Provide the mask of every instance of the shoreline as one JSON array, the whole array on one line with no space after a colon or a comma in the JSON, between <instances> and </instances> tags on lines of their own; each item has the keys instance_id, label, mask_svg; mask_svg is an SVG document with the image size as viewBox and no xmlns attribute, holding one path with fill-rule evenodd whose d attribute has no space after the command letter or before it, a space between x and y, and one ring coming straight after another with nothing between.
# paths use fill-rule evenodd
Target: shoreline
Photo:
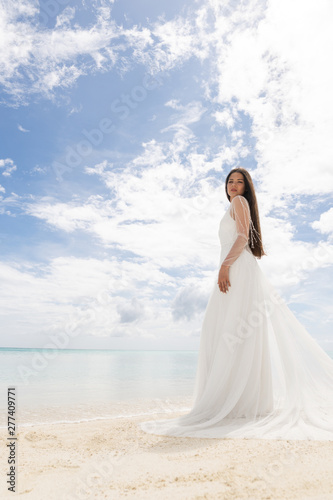
<instances>
[{"instance_id":1,"label":"shoreline","mask_svg":"<svg viewBox=\"0 0 333 500\"><path fill-rule=\"evenodd\" d=\"M192 396L182 397L181 395L167 398L144 398L117 400L108 403L92 402L85 404L74 404L71 406L59 404L51 407L42 407L35 405L28 407L26 405L22 407L22 401L18 400L19 405L16 415L16 425L20 428L49 425L74 424L95 421L102 421L123 418L133 418L140 417L148 419L154 419L156 415L171 415L177 412L186 414L192 408ZM7 429L7 425L0 425L0 432ZM8 411L4 407L0 409L4 414Z\"/></svg>"},{"instance_id":2,"label":"shoreline","mask_svg":"<svg viewBox=\"0 0 333 500\"><path fill-rule=\"evenodd\" d=\"M76 423L46 424L34 424L28 427L19 426L17 435L18 461L17 491L24 498L36 500L48 498L70 500L94 498L116 499L120 498L180 500L193 499L220 499L325 500L333 497L333 442L202 438L159 436L146 433L139 428L139 423L147 419L146 415L131 417L122 417ZM0 438L2 450L6 447L7 429L0 429ZM11 498L12 493L3 488L5 481L1 481L0 498ZM184 413L180 411L170 414L171 419ZM155 413L157 419L165 417L165 412ZM8 466L2 459L2 475Z\"/></svg>"}]
</instances>

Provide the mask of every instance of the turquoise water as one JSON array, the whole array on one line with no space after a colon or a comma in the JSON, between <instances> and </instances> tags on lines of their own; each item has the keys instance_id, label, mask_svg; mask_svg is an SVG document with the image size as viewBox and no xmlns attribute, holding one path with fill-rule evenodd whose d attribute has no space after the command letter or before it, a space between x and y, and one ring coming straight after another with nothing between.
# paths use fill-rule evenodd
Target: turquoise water
<instances>
[{"instance_id":1,"label":"turquoise water","mask_svg":"<svg viewBox=\"0 0 333 500\"><path fill-rule=\"evenodd\" d=\"M115 418L139 415L149 415L179 411L189 411L192 406L194 385L198 356L198 351L163 351L85 350L9 349L1 348L0 353L0 414L3 418L0 422L0 427L6 427L7 387L16 387L17 413L17 426L31 425L36 423L75 422L108 418ZM333 353L328 354L333 358Z\"/></svg>"},{"instance_id":2,"label":"turquoise water","mask_svg":"<svg viewBox=\"0 0 333 500\"><path fill-rule=\"evenodd\" d=\"M75 421L156 412L189 408L191 404L198 355L198 351L155 351L69 350L33 349L0 349L0 410L6 409L7 400L7 387L15 385L17 393L17 404L21 425L39 422Z\"/></svg>"}]
</instances>

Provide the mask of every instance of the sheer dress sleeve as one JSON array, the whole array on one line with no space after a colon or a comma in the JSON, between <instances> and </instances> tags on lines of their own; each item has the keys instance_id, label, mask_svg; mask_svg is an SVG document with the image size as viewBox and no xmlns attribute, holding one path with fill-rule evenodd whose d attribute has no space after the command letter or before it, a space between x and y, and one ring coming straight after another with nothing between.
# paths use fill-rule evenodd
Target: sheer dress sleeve
<instances>
[{"instance_id":1,"label":"sheer dress sleeve","mask_svg":"<svg viewBox=\"0 0 333 500\"><path fill-rule=\"evenodd\" d=\"M249 235L250 223L251 221L249 204L245 197L238 195L234 197L231 203L230 214L234 219L236 223L237 237L229 252L222 263L222 265L227 266L231 266L239 256L247 244L248 243Z\"/></svg>"}]
</instances>

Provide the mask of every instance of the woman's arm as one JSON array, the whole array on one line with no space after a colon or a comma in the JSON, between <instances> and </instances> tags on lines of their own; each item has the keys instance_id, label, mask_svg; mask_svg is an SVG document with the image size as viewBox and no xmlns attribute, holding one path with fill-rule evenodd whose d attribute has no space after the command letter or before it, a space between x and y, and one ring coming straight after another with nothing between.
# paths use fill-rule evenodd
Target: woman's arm
<instances>
[{"instance_id":1,"label":"woman's arm","mask_svg":"<svg viewBox=\"0 0 333 500\"><path fill-rule=\"evenodd\" d=\"M239 256L245 247L248 241L250 218L250 209L247 201L243 196L238 195L231 201L230 215L234 218L236 223L237 237L229 252L222 263L219 273L218 280L218 285L221 292L226 293L231 285L229 279L229 268Z\"/></svg>"},{"instance_id":2,"label":"woman's arm","mask_svg":"<svg viewBox=\"0 0 333 500\"><path fill-rule=\"evenodd\" d=\"M250 210L248 202L243 196L238 195L232 200L231 204L230 215L234 218L236 223L237 237L229 252L223 261L222 266L230 267L235 261L239 256L245 247L248 241L249 236L250 216Z\"/></svg>"}]
</instances>

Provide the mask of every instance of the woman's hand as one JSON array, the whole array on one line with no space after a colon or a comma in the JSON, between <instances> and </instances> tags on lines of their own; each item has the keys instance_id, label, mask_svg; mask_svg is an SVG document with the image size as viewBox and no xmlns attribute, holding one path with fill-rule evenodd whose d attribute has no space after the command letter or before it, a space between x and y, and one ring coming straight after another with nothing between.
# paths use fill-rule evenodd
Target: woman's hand
<instances>
[{"instance_id":1,"label":"woman's hand","mask_svg":"<svg viewBox=\"0 0 333 500\"><path fill-rule=\"evenodd\" d=\"M221 292L226 293L231 285L230 286L229 275L229 266L226 266L222 265L219 272L218 279L218 285Z\"/></svg>"}]
</instances>

